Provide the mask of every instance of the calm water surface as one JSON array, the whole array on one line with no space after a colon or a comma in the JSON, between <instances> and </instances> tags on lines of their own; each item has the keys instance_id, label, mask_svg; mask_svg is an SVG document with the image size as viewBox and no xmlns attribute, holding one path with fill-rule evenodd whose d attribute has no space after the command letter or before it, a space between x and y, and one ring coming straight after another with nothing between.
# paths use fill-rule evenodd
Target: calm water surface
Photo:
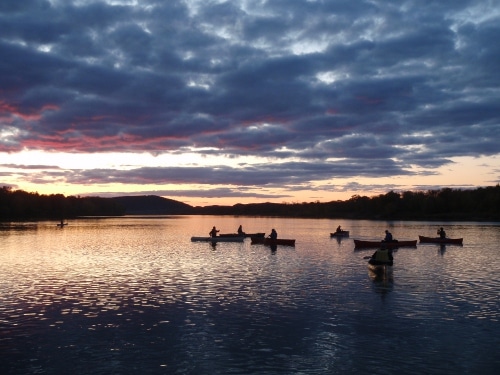
<instances>
[{"instance_id":1,"label":"calm water surface","mask_svg":"<svg viewBox=\"0 0 500 375\"><path fill-rule=\"evenodd\" d=\"M136 217L74 220L61 230L52 222L0 224L0 373L8 374L400 374L498 374L500 370L500 311L499 307L500 223L455 223L348 221L270 218L189 216L185 217ZM433 236L440 225L444 225L449 237L464 237L464 246L420 244L415 248L401 248L396 251L394 270L383 278L376 278L368 272L365 258L375 250L355 250L352 239L381 239L386 228L398 239L417 239L419 234ZM214 224L223 232L235 232L240 223L247 232L267 232L276 227L280 238L296 238L296 247L278 246L276 252L263 245L251 245L249 238L243 243L220 243L215 246L190 241L190 236L206 236ZM331 239L329 235L340 224L352 233L349 239Z\"/></svg>"}]
</instances>

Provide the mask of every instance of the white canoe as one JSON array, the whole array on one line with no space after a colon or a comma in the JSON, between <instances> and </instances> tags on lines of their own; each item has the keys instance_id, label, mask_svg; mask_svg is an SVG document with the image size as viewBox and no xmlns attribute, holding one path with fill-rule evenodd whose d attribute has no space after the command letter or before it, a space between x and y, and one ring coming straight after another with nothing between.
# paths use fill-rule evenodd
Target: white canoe
<instances>
[{"instance_id":1,"label":"white canoe","mask_svg":"<svg viewBox=\"0 0 500 375\"><path fill-rule=\"evenodd\" d=\"M196 241L201 242L242 242L244 241L244 237L222 237L216 236L218 237L191 237L191 241L194 242Z\"/></svg>"}]
</instances>

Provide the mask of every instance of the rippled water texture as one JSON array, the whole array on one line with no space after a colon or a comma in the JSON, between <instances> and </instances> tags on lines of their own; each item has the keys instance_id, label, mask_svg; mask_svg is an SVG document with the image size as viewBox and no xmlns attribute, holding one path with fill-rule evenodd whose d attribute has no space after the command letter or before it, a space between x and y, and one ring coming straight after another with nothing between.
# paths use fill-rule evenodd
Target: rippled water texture
<instances>
[{"instance_id":1,"label":"rippled water texture","mask_svg":"<svg viewBox=\"0 0 500 375\"><path fill-rule=\"evenodd\" d=\"M50 222L0 224L0 373L5 374L260 374L498 374L500 367L499 255L500 224L307 220L300 219L208 217L165 217L86 219L72 221L63 230ZM415 248L400 248L394 253L395 263L392 271L381 277L369 273L365 258L375 250L355 250L352 239L381 239L387 227L397 239L417 239L419 234L433 236L440 225L444 225L449 237L464 237L464 246L420 244ZM206 236L214 224L223 232L235 232L240 223L247 232L267 232L276 227L280 238L296 238L296 247L278 246L276 252L263 245L251 245L249 238L243 243L199 243L190 241L191 236ZM337 239L328 236L340 224L351 233L351 238Z\"/></svg>"}]
</instances>

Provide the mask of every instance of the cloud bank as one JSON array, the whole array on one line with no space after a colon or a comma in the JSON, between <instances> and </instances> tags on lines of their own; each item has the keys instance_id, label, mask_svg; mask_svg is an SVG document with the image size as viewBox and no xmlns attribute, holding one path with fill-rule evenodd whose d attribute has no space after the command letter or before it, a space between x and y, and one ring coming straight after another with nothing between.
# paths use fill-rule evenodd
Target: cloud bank
<instances>
[{"instance_id":1,"label":"cloud bank","mask_svg":"<svg viewBox=\"0 0 500 375\"><path fill-rule=\"evenodd\" d=\"M137 181L150 184L197 183L236 186L301 186L313 181L360 177L381 177L431 174L457 157L499 156L500 152L500 43L500 8L497 1L479 0L403 1L399 2L331 0L217 1L174 0L98 1L4 1L0 6L0 57L0 153L14 153L26 150L86 154L115 152L160 154L194 152L210 157L242 158L256 156L273 162L242 165L137 167L129 170L66 170L63 177L67 183L80 184ZM40 183L59 170L49 169L40 177Z\"/></svg>"}]
</instances>

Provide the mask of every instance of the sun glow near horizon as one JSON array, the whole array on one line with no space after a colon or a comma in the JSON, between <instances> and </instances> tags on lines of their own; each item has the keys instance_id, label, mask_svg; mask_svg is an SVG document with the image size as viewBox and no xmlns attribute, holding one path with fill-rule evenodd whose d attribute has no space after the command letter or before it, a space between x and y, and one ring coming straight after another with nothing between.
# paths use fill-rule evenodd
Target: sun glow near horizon
<instances>
[{"instance_id":1,"label":"sun glow near horizon","mask_svg":"<svg viewBox=\"0 0 500 375\"><path fill-rule=\"evenodd\" d=\"M115 153L81 154L54 153L39 151L26 151L4 155L0 169L3 176L3 183L22 190L44 194L62 194L68 196L111 196L153 194L180 201L194 206L217 205L231 205L239 203L285 202L292 203L301 202L346 200L355 195L375 196L393 190L397 191L437 189L445 187L462 188L497 185L500 167L498 158L475 158L467 157L455 158L453 163L434 170L432 174L416 172L414 176L400 176L373 178L350 178L315 181L306 184L291 186L252 186L217 184L205 184L201 181L197 182L153 184L131 181L118 183L101 181L91 181L76 184L67 181L64 174L77 170L132 170L145 167L153 168L166 166L184 168L226 166L237 169L242 162L246 165L259 164L270 160L258 157L246 158L209 157L192 152L163 154L155 156L147 153Z\"/></svg>"}]
</instances>

